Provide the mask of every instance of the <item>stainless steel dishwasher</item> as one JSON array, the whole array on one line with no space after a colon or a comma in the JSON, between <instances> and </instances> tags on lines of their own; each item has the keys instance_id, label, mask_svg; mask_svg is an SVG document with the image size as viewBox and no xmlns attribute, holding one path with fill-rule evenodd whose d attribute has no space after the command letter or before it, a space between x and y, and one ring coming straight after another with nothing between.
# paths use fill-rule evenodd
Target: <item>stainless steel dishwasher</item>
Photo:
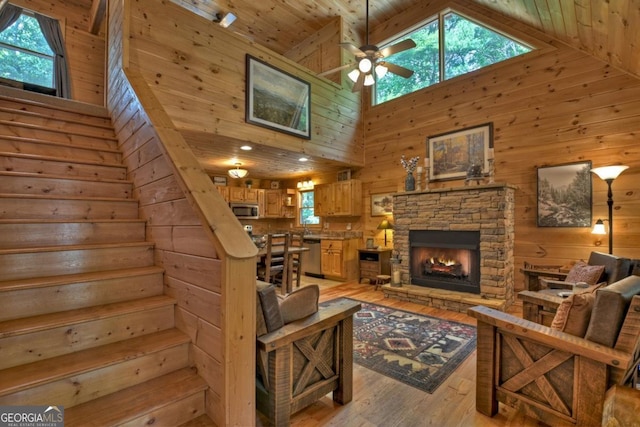
<instances>
[{"instance_id":1,"label":"stainless steel dishwasher","mask_svg":"<svg viewBox=\"0 0 640 427\"><path fill-rule=\"evenodd\" d=\"M321 242L319 238L303 237L303 245L309 248L309 252L304 252L304 256L302 264L304 273L307 276L320 278L324 278L321 267Z\"/></svg>"}]
</instances>

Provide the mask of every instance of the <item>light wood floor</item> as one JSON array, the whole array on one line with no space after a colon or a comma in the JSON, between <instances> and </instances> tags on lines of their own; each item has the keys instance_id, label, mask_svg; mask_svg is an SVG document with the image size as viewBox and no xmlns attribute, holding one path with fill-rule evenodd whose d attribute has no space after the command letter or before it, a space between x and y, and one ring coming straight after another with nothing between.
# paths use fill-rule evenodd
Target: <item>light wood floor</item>
<instances>
[{"instance_id":1,"label":"light wood floor","mask_svg":"<svg viewBox=\"0 0 640 427\"><path fill-rule=\"evenodd\" d=\"M407 427L430 426L445 427L452 426L517 426L528 427L541 425L537 421L525 418L509 408L501 405L499 414L492 418L480 414L475 411L475 381L476 355L475 350L463 363L432 395L362 367L354 363L353 401L345 406L341 406L333 402L330 394L303 410L293 415L291 421L293 427L338 426L358 427L363 426ZM460 322L475 324L475 319L462 314L427 307L422 305L385 298L381 290L375 291L374 286L355 283L342 284L319 279L305 278L302 284L315 283L319 284L321 291L320 301L324 301L343 296ZM262 414L257 414L257 426L268 426ZM521 306L515 306L511 311L515 314L521 316Z\"/></svg>"}]
</instances>

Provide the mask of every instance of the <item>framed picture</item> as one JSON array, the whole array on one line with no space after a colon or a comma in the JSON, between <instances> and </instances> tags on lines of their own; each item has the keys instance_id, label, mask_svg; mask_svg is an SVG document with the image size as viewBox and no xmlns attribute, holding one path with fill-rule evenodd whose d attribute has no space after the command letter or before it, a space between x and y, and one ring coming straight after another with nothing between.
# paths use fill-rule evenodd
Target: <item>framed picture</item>
<instances>
[{"instance_id":1,"label":"framed picture","mask_svg":"<svg viewBox=\"0 0 640 427\"><path fill-rule=\"evenodd\" d=\"M592 190L590 170L592 166L590 161L553 166L537 168L537 227L590 227L592 219Z\"/></svg>"},{"instance_id":2,"label":"framed picture","mask_svg":"<svg viewBox=\"0 0 640 427\"><path fill-rule=\"evenodd\" d=\"M279 189L280 187L280 181L271 181L270 184L270 188L273 189Z\"/></svg>"},{"instance_id":3,"label":"framed picture","mask_svg":"<svg viewBox=\"0 0 640 427\"><path fill-rule=\"evenodd\" d=\"M310 84L290 74L276 68L254 57L246 55L246 122L304 138L310 140Z\"/></svg>"},{"instance_id":4,"label":"framed picture","mask_svg":"<svg viewBox=\"0 0 640 427\"><path fill-rule=\"evenodd\" d=\"M467 128L457 131L427 137L427 156L429 160L429 180L443 180L465 178L471 166L480 167L483 176L488 173L489 165L489 149L493 147L493 127L492 123Z\"/></svg>"},{"instance_id":5,"label":"framed picture","mask_svg":"<svg viewBox=\"0 0 640 427\"><path fill-rule=\"evenodd\" d=\"M389 192L384 194L371 194L371 216L385 216L392 215L393 211L393 197Z\"/></svg>"},{"instance_id":6,"label":"framed picture","mask_svg":"<svg viewBox=\"0 0 640 427\"><path fill-rule=\"evenodd\" d=\"M213 176L213 181L214 185L226 186L227 184L227 178L224 176Z\"/></svg>"}]
</instances>

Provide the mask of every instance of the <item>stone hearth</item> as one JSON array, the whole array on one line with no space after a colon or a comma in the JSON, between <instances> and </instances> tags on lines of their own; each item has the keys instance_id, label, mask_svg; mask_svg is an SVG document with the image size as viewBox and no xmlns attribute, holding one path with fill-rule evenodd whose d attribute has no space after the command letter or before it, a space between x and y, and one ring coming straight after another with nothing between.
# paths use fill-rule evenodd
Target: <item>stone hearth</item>
<instances>
[{"instance_id":1,"label":"stone hearth","mask_svg":"<svg viewBox=\"0 0 640 427\"><path fill-rule=\"evenodd\" d=\"M504 310L514 302L514 222L515 212L514 199L515 187L503 184L487 184L478 186L437 189L426 191L394 194L394 249L400 254L402 261L400 267L403 283L402 287L383 286L383 292L388 296L454 311L465 312L468 307L482 305ZM480 295L418 286L410 283L409 260L409 230L437 230L480 231Z\"/></svg>"}]
</instances>

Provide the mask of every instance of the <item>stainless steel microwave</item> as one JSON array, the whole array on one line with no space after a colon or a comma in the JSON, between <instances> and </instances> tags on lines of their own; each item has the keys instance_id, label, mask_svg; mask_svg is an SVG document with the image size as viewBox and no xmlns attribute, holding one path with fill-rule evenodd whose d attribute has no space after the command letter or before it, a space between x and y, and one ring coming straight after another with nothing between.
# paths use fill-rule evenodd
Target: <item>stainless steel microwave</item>
<instances>
[{"instance_id":1,"label":"stainless steel microwave","mask_svg":"<svg viewBox=\"0 0 640 427\"><path fill-rule=\"evenodd\" d=\"M233 213L237 218L242 219L259 219L259 209L258 204L244 203L230 203L230 207Z\"/></svg>"}]
</instances>

